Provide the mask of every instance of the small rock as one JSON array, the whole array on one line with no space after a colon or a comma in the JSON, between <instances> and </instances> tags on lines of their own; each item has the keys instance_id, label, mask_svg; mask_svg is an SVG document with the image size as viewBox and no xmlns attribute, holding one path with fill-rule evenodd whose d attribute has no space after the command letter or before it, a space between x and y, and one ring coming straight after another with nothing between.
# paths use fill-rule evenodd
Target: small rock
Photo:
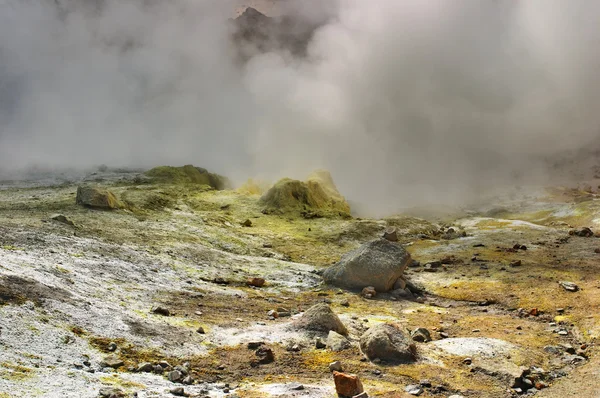
<instances>
[{"instance_id":1,"label":"small rock","mask_svg":"<svg viewBox=\"0 0 600 398\"><path fill-rule=\"evenodd\" d=\"M411 336L414 341L421 342L427 342L431 341L431 337L430 333L427 329L423 328L418 328L411 332Z\"/></svg>"},{"instance_id":2,"label":"small rock","mask_svg":"<svg viewBox=\"0 0 600 398\"><path fill-rule=\"evenodd\" d=\"M171 389L170 392L172 395L179 396L186 396L186 394L183 387L178 387Z\"/></svg>"},{"instance_id":3,"label":"small rock","mask_svg":"<svg viewBox=\"0 0 600 398\"><path fill-rule=\"evenodd\" d=\"M263 287L265 284L265 280L264 278L256 277L251 277L253 278L248 278L247 283L250 286L259 287Z\"/></svg>"},{"instance_id":4,"label":"small rock","mask_svg":"<svg viewBox=\"0 0 600 398\"><path fill-rule=\"evenodd\" d=\"M338 333L334 331L330 331L327 338L327 346L331 351L338 352L350 348L351 345L347 338Z\"/></svg>"},{"instance_id":5,"label":"small rock","mask_svg":"<svg viewBox=\"0 0 600 398\"><path fill-rule=\"evenodd\" d=\"M117 344L113 342L112 342L110 343L109 344L107 348L109 352L110 351L113 352L117 350Z\"/></svg>"},{"instance_id":6,"label":"small rock","mask_svg":"<svg viewBox=\"0 0 600 398\"><path fill-rule=\"evenodd\" d=\"M432 265L430 262L429 264L425 264L424 268L422 269L426 272L437 272L438 270L438 268L433 266Z\"/></svg>"},{"instance_id":7,"label":"small rock","mask_svg":"<svg viewBox=\"0 0 600 398\"><path fill-rule=\"evenodd\" d=\"M252 227L252 225L253 225L251 220L250 219L246 219L245 221L241 223L242 226L247 227Z\"/></svg>"},{"instance_id":8,"label":"small rock","mask_svg":"<svg viewBox=\"0 0 600 398\"><path fill-rule=\"evenodd\" d=\"M275 359L273 351L268 347L264 346L260 346L256 351L255 354L258 359L257 362L259 364L265 364L272 363Z\"/></svg>"},{"instance_id":9,"label":"small rock","mask_svg":"<svg viewBox=\"0 0 600 398\"><path fill-rule=\"evenodd\" d=\"M409 385L405 388L405 392L406 392L412 395L417 396L421 395L424 391L419 385Z\"/></svg>"},{"instance_id":10,"label":"small rock","mask_svg":"<svg viewBox=\"0 0 600 398\"><path fill-rule=\"evenodd\" d=\"M383 237L385 239L392 242L396 242L398 241L397 230L395 227L390 227L385 230Z\"/></svg>"},{"instance_id":11,"label":"small rock","mask_svg":"<svg viewBox=\"0 0 600 398\"><path fill-rule=\"evenodd\" d=\"M55 214L50 217L50 219L56 221L70 226L74 226L75 224L69 219L65 216L61 214Z\"/></svg>"},{"instance_id":12,"label":"small rock","mask_svg":"<svg viewBox=\"0 0 600 398\"><path fill-rule=\"evenodd\" d=\"M159 361L158 364L160 366L164 369L171 368L171 365L166 361Z\"/></svg>"},{"instance_id":13,"label":"small rock","mask_svg":"<svg viewBox=\"0 0 600 398\"><path fill-rule=\"evenodd\" d=\"M296 391L304 390L304 385L303 385L299 383L292 383L287 386L287 387L289 390Z\"/></svg>"},{"instance_id":14,"label":"small rock","mask_svg":"<svg viewBox=\"0 0 600 398\"><path fill-rule=\"evenodd\" d=\"M362 392L362 393L356 395L351 398L369 398L368 394L366 392Z\"/></svg>"},{"instance_id":15,"label":"small rock","mask_svg":"<svg viewBox=\"0 0 600 398\"><path fill-rule=\"evenodd\" d=\"M585 227L583 228L581 228L569 231L569 234L581 237L593 237L594 235L593 231L589 228Z\"/></svg>"},{"instance_id":16,"label":"small rock","mask_svg":"<svg viewBox=\"0 0 600 398\"><path fill-rule=\"evenodd\" d=\"M116 388L106 387L105 388L101 388L99 391L99 397L104 398L124 398L125 394L120 390Z\"/></svg>"},{"instance_id":17,"label":"small rock","mask_svg":"<svg viewBox=\"0 0 600 398\"><path fill-rule=\"evenodd\" d=\"M340 302L340 305L345 307L349 307L350 305L349 301L348 300L344 300Z\"/></svg>"},{"instance_id":18,"label":"small rock","mask_svg":"<svg viewBox=\"0 0 600 398\"><path fill-rule=\"evenodd\" d=\"M326 344L321 337L317 337L315 340L315 347L318 349L322 349L326 348Z\"/></svg>"},{"instance_id":19,"label":"small rock","mask_svg":"<svg viewBox=\"0 0 600 398\"><path fill-rule=\"evenodd\" d=\"M182 381L182 383L188 385L192 385L194 383L194 379L190 376L188 374Z\"/></svg>"},{"instance_id":20,"label":"small rock","mask_svg":"<svg viewBox=\"0 0 600 398\"><path fill-rule=\"evenodd\" d=\"M472 363L472 358L465 358L463 361L463 363L467 365L471 365Z\"/></svg>"},{"instance_id":21,"label":"small rock","mask_svg":"<svg viewBox=\"0 0 600 398\"><path fill-rule=\"evenodd\" d=\"M254 350L259 348L260 346L264 345L264 342L248 342L247 344L247 348L250 349Z\"/></svg>"},{"instance_id":22,"label":"small rock","mask_svg":"<svg viewBox=\"0 0 600 398\"><path fill-rule=\"evenodd\" d=\"M184 376L179 370L174 370L168 373L168 377L169 381L174 382L178 382L182 380L183 380Z\"/></svg>"},{"instance_id":23,"label":"small rock","mask_svg":"<svg viewBox=\"0 0 600 398\"><path fill-rule=\"evenodd\" d=\"M314 332L327 333L331 330L343 335L347 335L348 331L344 325L338 317L326 303L320 303L311 307L302 314L302 317L296 320L293 325L296 329Z\"/></svg>"},{"instance_id":24,"label":"small rock","mask_svg":"<svg viewBox=\"0 0 600 398\"><path fill-rule=\"evenodd\" d=\"M279 315L277 311L275 310L271 310L266 314L270 317L275 318L275 319L279 317Z\"/></svg>"},{"instance_id":25,"label":"small rock","mask_svg":"<svg viewBox=\"0 0 600 398\"><path fill-rule=\"evenodd\" d=\"M440 332L439 334L441 338L447 338L449 337L448 333L444 332Z\"/></svg>"},{"instance_id":26,"label":"small rock","mask_svg":"<svg viewBox=\"0 0 600 398\"><path fill-rule=\"evenodd\" d=\"M163 367L159 365L155 365L153 369L154 373L158 374L162 374L164 372L164 368Z\"/></svg>"},{"instance_id":27,"label":"small rock","mask_svg":"<svg viewBox=\"0 0 600 398\"><path fill-rule=\"evenodd\" d=\"M356 375L347 374L340 372L334 371L333 374L336 391L339 395L347 397L353 397L365 391L360 380Z\"/></svg>"},{"instance_id":28,"label":"small rock","mask_svg":"<svg viewBox=\"0 0 600 398\"><path fill-rule=\"evenodd\" d=\"M362 289L361 295L366 298L372 298L376 296L377 294L377 293L374 287L370 286L369 286Z\"/></svg>"},{"instance_id":29,"label":"small rock","mask_svg":"<svg viewBox=\"0 0 600 398\"><path fill-rule=\"evenodd\" d=\"M122 366L124 365L124 361L122 360L117 356L113 354L114 355L109 355L104 358L101 362L100 365L103 367L105 367L117 369Z\"/></svg>"},{"instance_id":30,"label":"small rock","mask_svg":"<svg viewBox=\"0 0 600 398\"><path fill-rule=\"evenodd\" d=\"M330 362L329 367L330 371L334 371L341 372L344 370L340 361L336 361L331 363Z\"/></svg>"},{"instance_id":31,"label":"small rock","mask_svg":"<svg viewBox=\"0 0 600 398\"><path fill-rule=\"evenodd\" d=\"M205 331L203 327L197 327L199 328L195 331L200 334L205 334Z\"/></svg>"},{"instance_id":32,"label":"small rock","mask_svg":"<svg viewBox=\"0 0 600 398\"><path fill-rule=\"evenodd\" d=\"M572 292L576 292L580 289L579 288L575 283L567 281L560 281L559 284L562 287L566 290Z\"/></svg>"},{"instance_id":33,"label":"small rock","mask_svg":"<svg viewBox=\"0 0 600 398\"><path fill-rule=\"evenodd\" d=\"M514 260L516 261L512 261L510 264L511 267L518 267L522 265L522 264L521 260Z\"/></svg>"},{"instance_id":34,"label":"small rock","mask_svg":"<svg viewBox=\"0 0 600 398\"><path fill-rule=\"evenodd\" d=\"M425 380L420 380L419 385L422 387L427 388L431 388L432 386L432 382L431 384L430 380L424 379Z\"/></svg>"},{"instance_id":35,"label":"small rock","mask_svg":"<svg viewBox=\"0 0 600 398\"><path fill-rule=\"evenodd\" d=\"M170 313L169 309L160 306L156 306L150 311L153 313L158 315L169 316L170 316L171 313Z\"/></svg>"},{"instance_id":36,"label":"small rock","mask_svg":"<svg viewBox=\"0 0 600 398\"><path fill-rule=\"evenodd\" d=\"M137 370L139 372L146 372L148 373L153 371L154 370L154 366L150 363L146 362L138 365Z\"/></svg>"}]
</instances>

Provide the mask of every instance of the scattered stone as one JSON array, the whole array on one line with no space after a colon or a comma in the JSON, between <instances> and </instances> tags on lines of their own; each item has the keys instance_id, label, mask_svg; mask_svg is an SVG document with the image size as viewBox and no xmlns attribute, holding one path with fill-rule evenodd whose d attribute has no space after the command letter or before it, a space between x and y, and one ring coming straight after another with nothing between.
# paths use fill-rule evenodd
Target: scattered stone
<instances>
[{"instance_id":1,"label":"scattered stone","mask_svg":"<svg viewBox=\"0 0 600 398\"><path fill-rule=\"evenodd\" d=\"M154 373L159 374L163 374L164 370L164 368L163 367L159 365L155 365L154 368Z\"/></svg>"},{"instance_id":2,"label":"scattered stone","mask_svg":"<svg viewBox=\"0 0 600 398\"><path fill-rule=\"evenodd\" d=\"M423 271L428 272L437 272L439 268L433 267L431 263L429 263L424 265Z\"/></svg>"},{"instance_id":3,"label":"scattered stone","mask_svg":"<svg viewBox=\"0 0 600 398\"><path fill-rule=\"evenodd\" d=\"M369 397L367 393L363 391L363 392L352 397L353 398L369 398Z\"/></svg>"},{"instance_id":4,"label":"scattered stone","mask_svg":"<svg viewBox=\"0 0 600 398\"><path fill-rule=\"evenodd\" d=\"M183 381L184 375L178 370L174 370L168 373L168 377L169 381L174 382L180 382L182 379Z\"/></svg>"},{"instance_id":5,"label":"scattered stone","mask_svg":"<svg viewBox=\"0 0 600 398\"><path fill-rule=\"evenodd\" d=\"M84 187L80 186L77 190L76 200L76 204L91 208L106 209L117 209L119 205L118 201L112 192L93 187Z\"/></svg>"},{"instance_id":6,"label":"scattered stone","mask_svg":"<svg viewBox=\"0 0 600 398\"><path fill-rule=\"evenodd\" d=\"M69 219L65 216L61 214L55 214L50 217L50 219L70 226L75 226L75 224Z\"/></svg>"},{"instance_id":7,"label":"scattered stone","mask_svg":"<svg viewBox=\"0 0 600 398\"><path fill-rule=\"evenodd\" d=\"M186 394L183 387L178 387L171 389L170 392L172 395L179 396L186 396Z\"/></svg>"},{"instance_id":8,"label":"scattered stone","mask_svg":"<svg viewBox=\"0 0 600 398\"><path fill-rule=\"evenodd\" d=\"M117 369L122 366L124 365L124 361L122 360L117 356L113 354L106 356L99 364L103 367L107 367Z\"/></svg>"},{"instance_id":9,"label":"scattered stone","mask_svg":"<svg viewBox=\"0 0 600 398\"><path fill-rule=\"evenodd\" d=\"M245 221L241 223L242 226L247 227L252 227L252 221L250 219L246 219Z\"/></svg>"},{"instance_id":10,"label":"scattered stone","mask_svg":"<svg viewBox=\"0 0 600 398\"><path fill-rule=\"evenodd\" d=\"M573 235L581 237L593 237L594 235L593 231L589 228L588 227L584 227L582 228L576 229L569 231L569 235Z\"/></svg>"},{"instance_id":11,"label":"scattered stone","mask_svg":"<svg viewBox=\"0 0 600 398\"><path fill-rule=\"evenodd\" d=\"M398 241L397 230L395 227L390 227L385 230L383 237L385 239L392 242L396 242Z\"/></svg>"},{"instance_id":12,"label":"scattered stone","mask_svg":"<svg viewBox=\"0 0 600 398\"><path fill-rule=\"evenodd\" d=\"M196 331L198 334L205 334L205 332L204 328L200 326Z\"/></svg>"},{"instance_id":13,"label":"scattered stone","mask_svg":"<svg viewBox=\"0 0 600 398\"><path fill-rule=\"evenodd\" d=\"M331 363L330 362L329 367L330 371L334 371L341 372L344 370L340 361L336 361Z\"/></svg>"},{"instance_id":14,"label":"scattered stone","mask_svg":"<svg viewBox=\"0 0 600 398\"><path fill-rule=\"evenodd\" d=\"M351 347L351 345L348 339L340 334L333 331L330 331L327 338L327 346L331 351L338 352L347 349Z\"/></svg>"},{"instance_id":15,"label":"scattered stone","mask_svg":"<svg viewBox=\"0 0 600 398\"><path fill-rule=\"evenodd\" d=\"M160 306L156 306L150 311L153 313L159 315L166 316L170 316L171 313L170 313L169 309Z\"/></svg>"},{"instance_id":16,"label":"scattered stone","mask_svg":"<svg viewBox=\"0 0 600 398\"><path fill-rule=\"evenodd\" d=\"M409 262L408 267L413 268L417 268L421 266L421 264L420 262L416 260L411 260L413 261Z\"/></svg>"},{"instance_id":17,"label":"scattered stone","mask_svg":"<svg viewBox=\"0 0 600 398\"><path fill-rule=\"evenodd\" d=\"M441 338L447 338L449 337L448 333L444 332L440 332L439 334Z\"/></svg>"},{"instance_id":18,"label":"scattered stone","mask_svg":"<svg viewBox=\"0 0 600 398\"><path fill-rule=\"evenodd\" d=\"M247 348L250 349L254 350L259 348L261 346L265 344L264 342L248 342L247 344Z\"/></svg>"},{"instance_id":19,"label":"scattered stone","mask_svg":"<svg viewBox=\"0 0 600 398\"><path fill-rule=\"evenodd\" d=\"M151 363L145 362L138 365L137 370L139 372L146 372L148 373L153 371L154 370L154 366Z\"/></svg>"},{"instance_id":20,"label":"scattered stone","mask_svg":"<svg viewBox=\"0 0 600 398\"><path fill-rule=\"evenodd\" d=\"M261 346L256 350L255 354L258 359L256 362L259 364L266 364L274 362L275 359L274 354L271 348L265 346Z\"/></svg>"},{"instance_id":21,"label":"scattered stone","mask_svg":"<svg viewBox=\"0 0 600 398\"><path fill-rule=\"evenodd\" d=\"M431 341L431 337L430 333L427 329L423 328L418 328L411 332L411 336L414 341L420 342L422 343Z\"/></svg>"},{"instance_id":22,"label":"scattered stone","mask_svg":"<svg viewBox=\"0 0 600 398\"><path fill-rule=\"evenodd\" d=\"M315 347L318 349L322 349L326 348L326 344L321 337L317 337L315 340Z\"/></svg>"},{"instance_id":23,"label":"scattered stone","mask_svg":"<svg viewBox=\"0 0 600 398\"><path fill-rule=\"evenodd\" d=\"M253 278L248 278L247 283L250 286L259 287L263 287L265 284L265 279L258 277L251 277Z\"/></svg>"},{"instance_id":24,"label":"scattered stone","mask_svg":"<svg viewBox=\"0 0 600 398\"><path fill-rule=\"evenodd\" d=\"M421 395L424 391L419 385L409 385L405 388L405 392L406 392L412 395L417 396Z\"/></svg>"},{"instance_id":25,"label":"scattered stone","mask_svg":"<svg viewBox=\"0 0 600 398\"><path fill-rule=\"evenodd\" d=\"M272 310L268 311L267 315L270 317L274 318L275 319L279 317L279 315L277 311L275 310Z\"/></svg>"},{"instance_id":26,"label":"scattered stone","mask_svg":"<svg viewBox=\"0 0 600 398\"><path fill-rule=\"evenodd\" d=\"M190 376L188 374L182 381L182 383L188 385L192 385L194 383L194 379Z\"/></svg>"},{"instance_id":27,"label":"scattered stone","mask_svg":"<svg viewBox=\"0 0 600 398\"><path fill-rule=\"evenodd\" d=\"M342 300L340 303L341 306L348 307L350 306L350 304L348 300Z\"/></svg>"},{"instance_id":28,"label":"scattered stone","mask_svg":"<svg viewBox=\"0 0 600 398\"><path fill-rule=\"evenodd\" d=\"M361 295L366 298L372 298L376 296L377 294L377 292L373 286L369 286L362 289Z\"/></svg>"},{"instance_id":29,"label":"scattered stone","mask_svg":"<svg viewBox=\"0 0 600 398\"><path fill-rule=\"evenodd\" d=\"M367 286L373 286L377 292L386 292L392 289L396 281L403 273L412 260L409 253L401 246L384 239L379 239L365 244L357 249L344 255L338 263L326 269L323 273L324 282L340 287L352 289L361 289Z\"/></svg>"},{"instance_id":30,"label":"scattered stone","mask_svg":"<svg viewBox=\"0 0 600 398\"><path fill-rule=\"evenodd\" d=\"M575 284L575 283L567 281L560 281L559 284L562 287L566 290L572 292L577 292L579 289L578 285Z\"/></svg>"},{"instance_id":31,"label":"scattered stone","mask_svg":"<svg viewBox=\"0 0 600 398\"><path fill-rule=\"evenodd\" d=\"M117 350L117 344L114 342L110 342L107 348L109 352L110 351L113 352Z\"/></svg>"},{"instance_id":32,"label":"scattered stone","mask_svg":"<svg viewBox=\"0 0 600 398\"><path fill-rule=\"evenodd\" d=\"M106 388L101 388L99 391L99 397L104 398L123 398L126 396L123 391L119 389L110 387L104 387Z\"/></svg>"},{"instance_id":33,"label":"scattered stone","mask_svg":"<svg viewBox=\"0 0 600 398\"><path fill-rule=\"evenodd\" d=\"M299 391L304 390L304 385L303 385L299 383L292 383L287 386L287 388L290 390L295 391Z\"/></svg>"},{"instance_id":34,"label":"scattered stone","mask_svg":"<svg viewBox=\"0 0 600 398\"><path fill-rule=\"evenodd\" d=\"M363 334L360 339L360 349L367 358L372 361L378 359L394 363L409 363L415 361L416 347L406 337L398 327L392 324L380 324L372 327Z\"/></svg>"},{"instance_id":35,"label":"scattered stone","mask_svg":"<svg viewBox=\"0 0 600 398\"><path fill-rule=\"evenodd\" d=\"M221 277L218 277L213 279L213 283L223 285L228 285L230 282L225 279Z\"/></svg>"},{"instance_id":36,"label":"scattered stone","mask_svg":"<svg viewBox=\"0 0 600 398\"><path fill-rule=\"evenodd\" d=\"M159 361L158 364L160 366L164 369L171 368L171 365L166 361Z\"/></svg>"},{"instance_id":37,"label":"scattered stone","mask_svg":"<svg viewBox=\"0 0 600 398\"><path fill-rule=\"evenodd\" d=\"M365 391L360 380L356 375L347 374L340 372L334 371L333 373L336 392L340 395L346 397L353 397Z\"/></svg>"},{"instance_id":38,"label":"scattered stone","mask_svg":"<svg viewBox=\"0 0 600 398\"><path fill-rule=\"evenodd\" d=\"M514 260L516 261L512 261L510 264L511 267L520 267L522 265L522 261L520 260Z\"/></svg>"},{"instance_id":39,"label":"scattered stone","mask_svg":"<svg viewBox=\"0 0 600 398\"><path fill-rule=\"evenodd\" d=\"M298 329L314 332L327 333L332 330L342 335L347 335L348 332L345 326L327 304L323 303L319 303L306 310L299 319L294 322L294 327Z\"/></svg>"}]
</instances>

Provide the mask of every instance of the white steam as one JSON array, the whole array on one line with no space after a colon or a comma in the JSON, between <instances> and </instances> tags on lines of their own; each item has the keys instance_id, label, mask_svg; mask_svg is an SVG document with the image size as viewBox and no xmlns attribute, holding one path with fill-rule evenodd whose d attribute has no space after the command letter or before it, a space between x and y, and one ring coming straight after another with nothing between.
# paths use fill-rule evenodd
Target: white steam
<instances>
[{"instance_id":1,"label":"white steam","mask_svg":"<svg viewBox=\"0 0 600 398\"><path fill-rule=\"evenodd\" d=\"M0 0L0 170L31 165L84 167L96 164L143 166L192 163L240 179L251 177L302 177L317 167L330 169L343 194L353 200L369 203L373 211L384 213L412 204L456 201L494 185L544 176L541 159L566 151L597 145L600 125L600 80L596 79L600 65L600 3L582 0L454 0L394 0L282 1L278 12L291 13L304 20L329 21L316 31L305 58L294 57L285 51L257 54L243 66L236 64L227 19L239 3L213 0L76 2L59 0L61 13L52 1Z\"/></svg>"}]
</instances>

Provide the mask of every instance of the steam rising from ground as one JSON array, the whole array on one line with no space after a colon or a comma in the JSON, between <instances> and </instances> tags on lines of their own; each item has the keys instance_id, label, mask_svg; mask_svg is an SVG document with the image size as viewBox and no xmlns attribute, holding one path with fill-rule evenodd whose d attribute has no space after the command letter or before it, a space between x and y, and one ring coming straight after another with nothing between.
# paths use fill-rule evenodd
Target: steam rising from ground
<instances>
[{"instance_id":1,"label":"steam rising from ground","mask_svg":"<svg viewBox=\"0 0 600 398\"><path fill-rule=\"evenodd\" d=\"M316 31L306 58L298 59L283 51L256 55L244 65L235 64L230 27L225 21L236 7L235 0L123 1L57 1L0 0L0 170L31 166L82 167L99 164L139 166L192 163L242 180L248 177L302 177L317 167L329 168L341 191L350 199L369 203L372 211L383 213L416 203L457 201L495 185L547 177L542 159L564 152L598 144L600 92L600 32L597 26L600 4L583 0L481 0L392 0L286 1L277 11L326 22Z\"/></svg>"}]
</instances>

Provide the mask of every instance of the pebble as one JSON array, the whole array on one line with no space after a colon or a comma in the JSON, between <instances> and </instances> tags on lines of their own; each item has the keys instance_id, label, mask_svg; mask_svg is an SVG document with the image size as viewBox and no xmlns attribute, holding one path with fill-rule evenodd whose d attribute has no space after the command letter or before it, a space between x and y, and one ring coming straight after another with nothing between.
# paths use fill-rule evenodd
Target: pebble
<instances>
[{"instance_id":1,"label":"pebble","mask_svg":"<svg viewBox=\"0 0 600 398\"><path fill-rule=\"evenodd\" d=\"M169 309L159 306L152 308L151 312L158 315L169 316L170 316L170 312Z\"/></svg>"},{"instance_id":2,"label":"pebble","mask_svg":"<svg viewBox=\"0 0 600 398\"><path fill-rule=\"evenodd\" d=\"M291 383L288 387L289 390L300 391L300 390L304 390L304 385L303 385L299 383Z\"/></svg>"},{"instance_id":3,"label":"pebble","mask_svg":"<svg viewBox=\"0 0 600 398\"><path fill-rule=\"evenodd\" d=\"M197 331L196 332L200 334L205 334L205 331L203 327L198 327Z\"/></svg>"},{"instance_id":4,"label":"pebble","mask_svg":"<svg viewBox=\"0 0 600 398\"><path fill-rule=\"evenodd\" d=\"M186 395L184 390L183 387L177 387L172 389L171 388L170 392L172 395L179 396L184 396Z\"/></svg>"},{"instance_id":5,"label":"pebble","mask_svg":"<svg viewBox=\"0 0 600 398\"><path fill-rule=\"evenodd\" d=\"M109 351L113 352L117 350L117 344L114 342L110 342L108 346L108 351Z\"/></svg>"},{"instance_id":6,"label":"pebble","mask_svg":"<svg viewBox=\"0 0 600 398\"><path fill-rule=\"evenodd\" d=\"M412 395L417 396L421 395L424 391L419 385L409 385L405 388L405 392L406 392Z\"/></svg>"},{"instance_id":7,"label":"pebble","mask_svg":"<svg viewBox=\"0 0 600 398\"><path fill-rule=\"evenodd\" d=\"M571 292L576 292L580 289L579 288L575 283L567 281L560 281L559 284L564 289Z\"/></svg>"},{"instance_id":8,"label":"pebble","mask_svg":"<svg viewBox=\"0 0 600 398\"><path fill-rule=\"evenodd\" d=\"M182 373L178 370L174 370L170 372L169 371L168 377L169 381L173 382L177 382L181 381L184 377Z\"/></svg>"},{"instance_id":9,"label":"pebble","mask_svg":"<svg viewBox=\"0 0 600 398\"><path fill-rule=\"evenodd\" d=\"M334 371L342 372L344 370L340 361L336 361L329 364L329 370L333 372Z\"/></svg>"},{"instance_id":10,"label":"pebble","mask_svg":"<svg viewBox=\"0 0 600 398\"><path fill-rule=\"evenodd\" d=\"M151 372L154 370L154 366L150 363L146 362L138 365L137 370L139 372Z\"/></svg>"}]
</instances>

